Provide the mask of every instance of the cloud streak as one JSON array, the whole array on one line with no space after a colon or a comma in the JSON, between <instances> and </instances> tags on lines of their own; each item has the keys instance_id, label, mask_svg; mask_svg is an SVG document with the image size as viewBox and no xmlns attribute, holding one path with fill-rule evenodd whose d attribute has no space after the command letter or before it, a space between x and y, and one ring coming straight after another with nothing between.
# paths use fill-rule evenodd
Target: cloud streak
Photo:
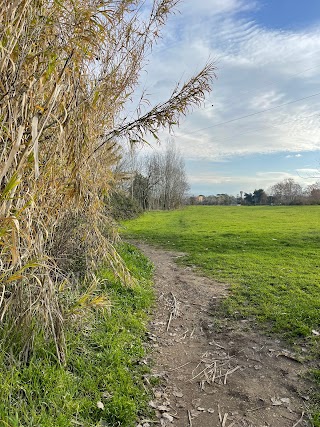
<instances>
[{"instance_id":1,"label":"cloud streak","mask_svg":"<svg viewBox=\"0 0 320 427\"><path fill-rule=\"evenodd\" d=\"M201 2L187 0L181 3L181 12L171 17L164 38L151 56L146 76L142 80L154 103L164 100L178 81L182 81L199 70L209 58L216 59L218 79L213 86L213 91L202 109L198 110L184 120L180 127L175 132L175 139L186 160L198 160L200 170L203 159L221 162L230 161L234 158L259 154L282 153L283 159L294 156L297 160L300 152L320 151L320 95L297 102L295 100L313 95L319 91L320 83L320 25L297 31L282 30L269 28L253 20L250 12L259 7L259 1L223 0L209 0ZM262 110L273 108L287 103L288 105L258 114ZM161 139L166 139L169 135L163 131ZM234 119L249 115L249 117L233 121Z\"/></svg>"}]
</instances>

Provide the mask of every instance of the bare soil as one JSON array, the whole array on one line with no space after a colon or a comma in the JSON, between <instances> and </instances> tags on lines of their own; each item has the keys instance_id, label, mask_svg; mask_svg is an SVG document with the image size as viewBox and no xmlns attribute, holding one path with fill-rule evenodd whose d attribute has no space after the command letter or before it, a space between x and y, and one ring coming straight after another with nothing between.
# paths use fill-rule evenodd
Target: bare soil
<instances>
[{"instance_id":1,"label":"bare soil","mask_svg":"<svg viewBox=\"0 0 320 427\"><path fill-rule=\"evenodd\" d=\"M174 261L182 254L172 253L142 244L137 244L155 265L155 285L157 296L157 302L150 328L149 338L152 346L153 377L159 377L159 385L154 386L154 398L149 404L156 409L157 425L180 427L297 427L310 426L307 414L309 384L302 378L306 368L299 358L289 349L288 345L275 337L269 337L259 331L256 324L249 320L236 321L222 315L221 302L228 294L228 285L219 283L198 275L189 268L178 266ZM145 420L139 424L145 427L152 426L153 422Z\"/></svg>"}]
</instances>

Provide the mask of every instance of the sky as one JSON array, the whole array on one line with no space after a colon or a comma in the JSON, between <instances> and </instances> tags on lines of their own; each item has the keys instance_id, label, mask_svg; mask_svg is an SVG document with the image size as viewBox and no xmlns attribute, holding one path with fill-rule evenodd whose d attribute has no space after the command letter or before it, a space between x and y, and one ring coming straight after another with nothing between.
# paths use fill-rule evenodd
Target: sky
<instances>
[{"instance_id":1,"label":"sky","mask_svg":"<svg viewBox=\"0 0 320 427\"><path fill-rule=\"evenodd\" d=\"M187 175L190 186L190 195L226 193L236 195L241 191L251 192L259 188L268 189L274 184L286 178L292 178L305 187L320 179L320 0L182 0L174 14L170 16L161 38L148 58L148 62L140 80L140 87L146 91L152 104L166 100L177 83L185 81L197 72L211 59L215 64L217 77L203 106L182 120L179 127L175 128L173 138L185 161ZM170 134L164 131L159 134L162 141L166 141Z\"/></svg>"}]
</instances>

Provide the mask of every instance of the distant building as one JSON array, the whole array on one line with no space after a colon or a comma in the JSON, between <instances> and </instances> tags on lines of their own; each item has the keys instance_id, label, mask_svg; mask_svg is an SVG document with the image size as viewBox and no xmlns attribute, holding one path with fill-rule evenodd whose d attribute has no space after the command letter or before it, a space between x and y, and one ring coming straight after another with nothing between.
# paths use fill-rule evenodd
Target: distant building
<instances>
[{"instance_id":1,"label":"distant building","mask_svg":"<svg viewBox=\"0 0 320 427\"><path fill-rule=\"evenodd\" d=\"M196 202L199 203L203 203L204 199L205 201L205 196L203 195L198 195L196 198Z\"/></svg>"}]
</instances>

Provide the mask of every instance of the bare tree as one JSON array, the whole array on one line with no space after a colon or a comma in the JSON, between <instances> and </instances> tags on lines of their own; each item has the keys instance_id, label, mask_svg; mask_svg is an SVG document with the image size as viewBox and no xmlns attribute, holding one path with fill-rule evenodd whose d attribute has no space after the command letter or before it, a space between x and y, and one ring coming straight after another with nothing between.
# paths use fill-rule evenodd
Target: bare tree
<instances>
[{"instance_id":1,"label":"bare tree","mask_svg":"<svg viewBox=\"0 0 320 427\"><path fill-rule=\"evenodd\" d=\"M305 193L309 203L312 204L320 204L320 181L318 181L313 184L309 185L306 189Z\"/></svg>"},{"instance_id":2,"label":"bare tree","mask_svg":"<svg viewBox=\"0 0 320 427\"><path fill-rule=\"evenodd\" d=\"M303 195L303 190L300 184L296 182L291 178L287 178L271 187L270 192L274 199L275 203L280 204L286 204L286 205L298 203L301 199Z\"/></svg>"},{"instance_id":3,"label":"bare tree","mask_svg":"<svg viewBox=\"0 0 320 427\"><path fill-rule=\"evenodd\" d=\"M173 143L168 142L164 152L157 152L145 157L141 162L141 168L136 174L134 180L134 188L133 193L141 205L145 209L162 209L167 210L174 209L182 205L187 191L189 187L186 176L184 161L180 153Z\"/></svg>"}]
</instances>

